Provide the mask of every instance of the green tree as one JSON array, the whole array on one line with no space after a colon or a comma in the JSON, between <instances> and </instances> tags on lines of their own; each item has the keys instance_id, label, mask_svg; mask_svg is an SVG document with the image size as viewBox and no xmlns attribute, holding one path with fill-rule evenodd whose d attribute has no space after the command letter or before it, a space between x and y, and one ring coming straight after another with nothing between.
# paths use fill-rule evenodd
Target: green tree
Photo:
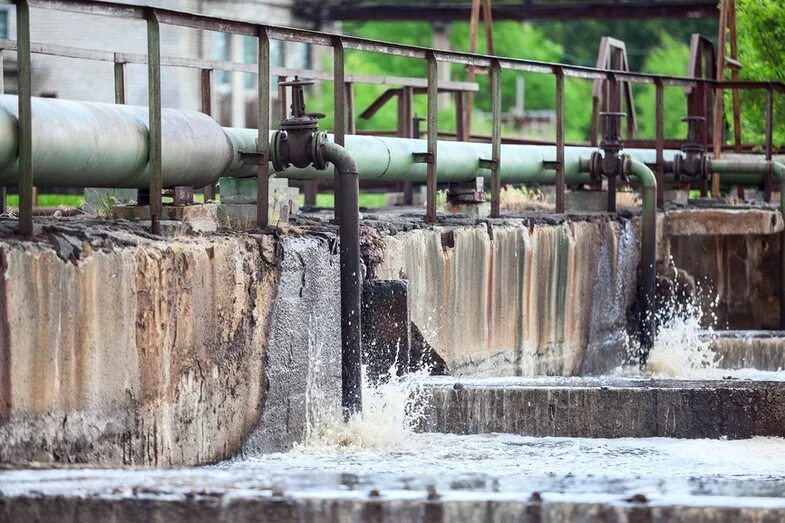
<instances>
[{"instance_id":1,"label":"green tree","mask_svg":"<svg viewBox=\"0 0 785 523\"><path fill-rule=\"evenodd\" d=\"M643 65L643 72L676 76L686 76L689 57L689 46L678 41L669 35L663 33L660 46L652 50L648 55ZM687 115L687 108L685 92L681 87L666 87L664 91L664 137L669 138L686 138L686 124L680 120ZM656 109L655 105L656 95L654 85L634 85L634 96L638 125L638 137L651 139L655 138L656 126Z\"/></svg>"},{"instance_id":2,"label":"green tree","mask_svg":"<svg viewBox=\"0 0 785 523\"><path fill-rule=\"evenodd\" d=\"M782 65L785 60L785 4L781 0L737 0L737 21L739 52L739 59L743 66L740 72L740 78L751 80L785 82L785 70ZM743 141L762 143L765 135L765 91L741 91L741 105ZM785 144L785 95L774 93L774 141L778 144ZM726 94L726 107L730 107L729 98L730 94Z\"/></svg>"}]
</instances>

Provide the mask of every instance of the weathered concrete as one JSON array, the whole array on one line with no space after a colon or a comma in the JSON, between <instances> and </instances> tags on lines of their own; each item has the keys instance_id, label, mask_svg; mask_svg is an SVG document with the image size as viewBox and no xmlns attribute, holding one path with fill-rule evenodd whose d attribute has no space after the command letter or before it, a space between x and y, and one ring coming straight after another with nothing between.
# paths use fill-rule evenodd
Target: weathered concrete
<instances>
[{"instance_id":1,"label":"weathered concrete","mask_svg":"<svg viewBox=\"0 0 785 523\"><path fill-rule=\"evenodd\" d=\"M665 225L665 234L671 237L680 236L709 235L715 236L736 235L768 235L783 231L783 217L777 208L738 208L721 207L715 208L698 209L694 208L669 210L664 213Z\"/></svg>"},{"instance_id":2,"label":"weathered concrete","mask_svg":"<svg viewBox=\"0 0 785 523\"><path fill-rule=\"evenodd\" d=\"M571 502L568 496L542 496L537 493L526 496L486 495L428 499L427 494L405 494L391 497L351 496L340 493L323 497L312 494L271 496L245 492L231 494L206 490L172 498L144 488L130 496L104 495L85 497L73 495L0 497L0 522L33 521L117 521L124 523L163 522L245 522L294 523L324 521L338 523L395 522L399 521L433 523L454 521L484 523L490 521L533 523L553 523L569 521L583 521L616 523L659 522L700 523L708 521L729 523L739 521L769 522L782 521L785 510L781 504L761 502L759 506L725 506L720 498L718 506L705 506L712 501L704 498L702 504L692 505L677 499L648 503L644 495L638 498L602 495L584 495Z\"/></svg>"},{"instance_id":3,"label":"weathered concrete","mask_svg":"<svg viewBox=\"0 0 785 523\"><path fill-rule=\"evenodd\" d=\"M8 238L0 246L0 462L70 462L167 466L206 463L231 456L241 448L256 424L272 424L269 445L279 449L300 438L305 429L304 397L306 379L317 366L332 384L339 383L339 368L333 347L338 346L337 261L326 239L228 234L180 238L164 242L128 227L108 227L94 222L89 225L44 225L45 235L30 243ZM328 347L317 356L308 351L315 344ZM317 314L325 316L312 326L308 320ZM267 332L272 313L274 326Z\"/></svg>"},{"instance_id":4,"label":"weathered concrete","mask_svg":"<svg viewBox=\"0 0 785 523\"><path fill-rule=\"evenodd\" d=\"M181 222L185 225L185 229L194 232L216 232L219 227L219 211L220 205L214 204L202 204L198 205L162 205L162 220ZM128 205L120 205L110 209L109 214L116 219L120 219L137 222L141 221L150 222L150 206Z\"/></svg>"},{"instance_id":5,"label":"weathered concrete","mask_svg":"<svg viewBox=\"0 0 785 523\"><path fill-rule=\"evenodd\" d=\"M766 371L780 371L785 369L785 331L726 331L707 335L710 348L719 357L719 365L723 368L735 369L748 368Z\"/></svg>"},{"instance_id":6,"label":"weathered concrete","mask_svg":"<svg viewBox=\"0 0 785 523\"><path fill-rule=\"evenodd\" d=\"M750 235L697 235L672 237L668 243L668 252L675 266L684 271L696 282L699 291L697 297L702 309L716 315L715 329L747 330L772 329L779 327L779 305L780 273L779 266L780 234ZM705 317L707 322L715 320L708 313Z\"/></svg>"},{"instance_id":7,"label":"weathered concrete","mask_svg":"<svg viewBox=\"0 0 785 523\"><path fill-rule=\"evenodd\" d=\"M271 270L272 242L266 237L227 237L165 243L122 232L95 231L89 234L77 230L50 232L51 236L75 242L82 248L78 259L62 260L49 243L0 242L0 323L2 419L0 426L0 462L45 461L168 466L212 461L232 455L258 420L268 313L275 290L276 271Z\"/></svg>"},{"instance_id":8,"label":"weathered concrete","mask_svg":"<svg viewBox=\"0 0 785 523\"><path fill-rule=\"evenodd\" d=\"M243 454L289 450L294 443L303 441L314 400L327 410L330 405L338 407L341 399L340 318L339 271L339 259L328 241L312 237L294 237L281 240L282 256L277 296L272 306L264 374L264 404L259 406L262 413L260 422L243 446Z\"/></svg>"},{"instance_id":9,"label":"weathered concrete","mask_svg":"<svg viewBox=\"0 0 785 523\"><path fill-rule=\"evenodd\" d=\"M636 437L715 438L726 437L732 439L759 436L785 436L785 382L651 380L611 378L518 378L503 380L457 380L453 378L432 378L430 410L421 428L425 431L470 434L499 432L531 436L551 436L605 438Z\"/></svg>"},{"instance_id":10,"label":"weathered concrete","mask_svg":"<svg viewBox=\"0 0 785 523\"><path fill-rule=\"evenodd\" d=\"M383 279L408 279L412 321L422 332L426 340L446 361L452 372L459 374L521 375L548 374L571 375L604 371L617 366L624 358L621 349L626 329L627 313L634 301L636 275L639 256L637 228L632 220L610 220L605 217L596 217L572 222L550 223L521 220L500 220L465 226L441 226L382 235L382 258L373 268L374 276Z\"/></svg>"}]
</instances>

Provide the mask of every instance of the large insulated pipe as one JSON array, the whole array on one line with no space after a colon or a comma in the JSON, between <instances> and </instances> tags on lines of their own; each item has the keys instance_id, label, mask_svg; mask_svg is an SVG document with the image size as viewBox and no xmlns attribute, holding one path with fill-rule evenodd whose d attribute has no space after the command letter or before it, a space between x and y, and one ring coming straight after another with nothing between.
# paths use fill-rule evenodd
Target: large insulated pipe
<instances>
[{"instance_id":1,"label":"large insulated pipe","mask_svg":"<svg viewBox=\"0 0 785 523\"><path fill-rule=\"evenodd\" d=\"M780 184L780 211L785 221L785 165L779 162L767 161L747 161L707 159L707 171L719 173L720 175L727 174L754 176L759 176L763 177L769 174L775 175ZM785 329L785 231L781 231L780 236L780 294L779 298L780 306L780 329Z\"/></svg>"},{"instance_id":2,"label":"large insulated pipe","mask_svg":"<svg viewBox=\"0 0 785 523\"><path fill-rule=\"evenodd\" d=\"M33 165L35 185L126 188L148 188L150 175L148 164L149 145L148 128L148 110L144 107L82 102L44 98L32 98ZM194 111L164 110L162 114L163 159L163 186L203 186L214 182L228 170L234 158L232 145L222 127L207 115ZM0 185L16 185L18 140L17 133L18 105L16 96L2 95L0 99Z\"/></svg>"}]
</instances>

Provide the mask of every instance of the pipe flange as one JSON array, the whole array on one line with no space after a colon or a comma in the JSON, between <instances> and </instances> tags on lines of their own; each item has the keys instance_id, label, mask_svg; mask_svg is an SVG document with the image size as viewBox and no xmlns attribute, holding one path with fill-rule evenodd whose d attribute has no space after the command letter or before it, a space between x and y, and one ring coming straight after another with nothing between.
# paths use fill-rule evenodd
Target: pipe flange
<instances>
[{"instance_id":1,"label":"pipe flange","mask_svg":"<svg viewBox=\"0 0 785 523\"><path fill-rule=\"evenodd\" d=\"M682 155L676 154L673 158L672 165L673 165L672 169L673 173L674 181L680 181L683 171L683 163L684 159Z\"/></svg>"},{"instance_id":2,"label":"pipe flange","mask_svg":"<svg viewBox=\"0 0 785 523\"><path fill-rule=\"evenodd\" d=\"M592 181L596 183L601 183L602 179L602 154L598 151L593 151L589 159L589 174Z\"/></svg>"},{"instance_id":3,"label":"pipe flange","mask_svg":"<svg viewBox=\"0 0 785 523\"><path fill-rule=\"evenodd\" d=\"M329 163L325 158L324 147L328 140L326 132L315 132L312 138L312 162L314 167L318 170L322 170L326 169Z\"/></svg>"},{"instance_id":4,"label":"pipe flange","mask_svg":"<svg viewBox=\"0 0 785 523\"><path fill-rule=\"evenodd\" d=\"M288 156L284 152L284 145L288 139L286 131L276 131L270 139L270 146L269 148L270 160L273 165L274 172L281 172L289 166Z\"/></svg>"}]
</instances>

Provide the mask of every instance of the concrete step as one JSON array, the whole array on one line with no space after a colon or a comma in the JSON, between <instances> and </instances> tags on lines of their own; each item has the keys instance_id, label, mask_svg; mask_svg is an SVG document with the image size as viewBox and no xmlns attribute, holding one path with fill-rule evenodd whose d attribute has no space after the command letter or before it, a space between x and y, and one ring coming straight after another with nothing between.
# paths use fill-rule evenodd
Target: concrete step
<instances>
[{"instance_id":1,"label":"concrete step","mask_svg":"<svg viewBox=\"0 0 785 523\"><path fill-rule=\"evenodd\" d=\"M785 369L785 331L747 331L720 331L704 334L703 338L709 341L711 349L720 357L719 366L728 369L751 368L764 371L777 371Z\"/></svg>"},{"instance_id":2,"label":"concrete step","mask_svg":"<svg viewBox=\"0 0 785 523\"><path fill-rule=\"evenodd\" d=\"M216 496L215 492L201 491L177 497L163 496L157 498L148 493L122 498L109 494L84 498L74 495L0 498L0 521L113 521L121 523L151 522L236 523L265 521L271 523L331 522L351 523L396 522L402 521L431 523L457 521L466 522L508 521L537 523L579 521L624 523L629 522L674 522L687 523L753 521L782 521L785 505L781 500L765 500L758 506L712 506L686 504L682 498L665 499L653 504L638 501L647 499L600 495L578 496L553 495L524 498L503 495L459 496L428 499L428 493L403 493L378 499L367 495L351 496L344 494L321 496L302 494L277 496L242 493Z\"/></svg>"},{"instance_id":3,"label":"concrete step","mask_svg":"<svg viewBox=\"0 0 785 523\"><path fill-rule=\"evenodd\" d=\"M780 479L738 480L731 486L706 478L642 478L605 478L554 474L503 478L467 474L471 462L442 476L442 483L424 484L417 470L380 481L371 474L325 474L317 471L321 465L318 453L312 460L312 472L298 476L280 468L257 466L163 470L95 469L24 470L0 473L0 522L31 521L114 521L120 523L151 522L231 522L262 521L274 523L303 522L376 522L393 521L430 522L454 521L477 522L498 521L542 522L589 521L597 522L670 521L689 522L782 521L785 506ZM657 443L627 449L639 453L620 456L622 460L650 460L659 456ZM548 451L560 452L562 442L542 442ZM581 440L580 445L600 449L605 446ZM611 468L621 459L608 454ZM430 465L426 458L422 472L427 476ZM597 463L597 476L608 469Z\"/></svg>"},{"instance_id":4,"label":"concrete step","mask_svg":"<svg viewBox=\"0 0 785 523\"><path fill-rule=\"evenodd\" d=\"M432 377L427 386L431 393L427 414L421 425L423 431L462 434L509 433L530 436L553 436L594 438L651 437L695 438L747 438L755 436L785 436L785 382L734 380L700 381L662 380L635 378L572 378L550 377L483 379L459 379L452 377Z\"/></svg>"}]
</instances>

